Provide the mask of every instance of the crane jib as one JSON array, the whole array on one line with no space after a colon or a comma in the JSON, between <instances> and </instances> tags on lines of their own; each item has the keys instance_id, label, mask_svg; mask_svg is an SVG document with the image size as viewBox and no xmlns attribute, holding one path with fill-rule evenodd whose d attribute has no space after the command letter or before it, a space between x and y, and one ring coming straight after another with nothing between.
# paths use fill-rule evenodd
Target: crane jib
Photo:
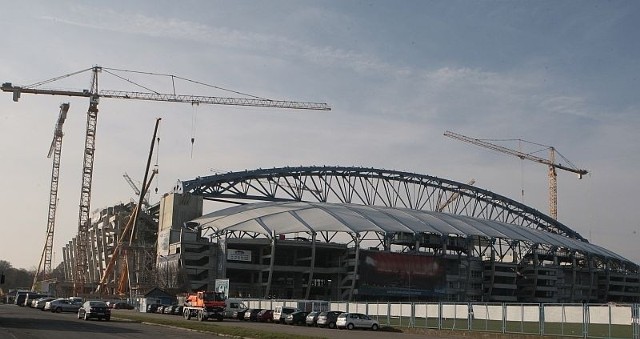
<instances>
[{"instance_id":1,"label":"crane jib","mask_svg":"<svg viewBox=\"0 0 640 339\"><path fill-rule=\"evenodd\" d=\"M304 102L249 98L216 97L173 94L151 93L111 90L101 90L97 95L98 97L122 99L133 99L142 100L187 103L230 105L240 106L265 107L317 110L331 110L327 103ZM15 102L20 98L20 93L57 95L83 97L90 97L94 95L91 91L85 89L81 91L65 90L25 88L14 86L10 83L4 83L1 88L4 92L13 92Z\"/></svg>"}]
</instances>

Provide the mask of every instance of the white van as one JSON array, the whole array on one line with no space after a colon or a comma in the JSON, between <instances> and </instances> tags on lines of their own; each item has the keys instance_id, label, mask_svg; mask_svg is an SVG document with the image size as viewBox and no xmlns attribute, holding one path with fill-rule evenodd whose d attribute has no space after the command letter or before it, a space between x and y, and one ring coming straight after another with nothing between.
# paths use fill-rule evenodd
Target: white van
<instances>
[{"instance_id":1,"label":"white van","mask_svg":"<svg viewBox=\"0 0 640 339\"><path fill-rule=\"evenodd\" d=\"M233 298L229 298L225 300L226 305L224 315L225 318L233 318L233 316L234 312L243 311L247 309L247 307L245 303L240 299Z\"/></svg>"},{"instance_id":2,"label":"white van","mask_svg":"<svg viewBox=\"0 0 640 339\"><path fill-rule=\"evenodd\" d=\"M273 322L276 323L284 323L285 317L289 314L298 311L298 308L294 307L282 306L278 306L274 309L273 316Z\"/></svg>"}]
</instances>

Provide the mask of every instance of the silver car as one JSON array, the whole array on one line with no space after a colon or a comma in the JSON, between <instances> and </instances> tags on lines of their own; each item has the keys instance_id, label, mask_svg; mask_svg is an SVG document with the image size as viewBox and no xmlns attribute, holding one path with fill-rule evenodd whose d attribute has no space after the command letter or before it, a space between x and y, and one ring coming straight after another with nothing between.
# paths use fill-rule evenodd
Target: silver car
<instances>
[{"instance_id":1,"label":"silver car","mask_svg":"<svg viewBox=\"0 0 640 339\"><path fill-rule=\"evenodd\" d=\"M44 308L47 302L49 302L55 300L55 298L51 297L43 297L45 298L41 298L34 300L34 304L33 307L42 310L44 310Z\"/></svg>"},{"instance_id":2,"label":"silver car","mask_svg":"<svg viewBox=\"0 0 640 339\"><path fill-rule=\"evenodd\" d=\"M45 305L44 310L49 310L49 311L58 313L65 312L77 312L81 305L77 303L71 301L65 298L60 298L52 301L47 302Z\"/></svg>"},{"instance_id":3,"label":"silver car","mask_svg":"<svg viewBox=\"0 0 640 339\"><path fill-rule=\"evenodd\" d=\"M359 313L342 313L337 317L336 325L338 329L343 329L345 328L349 330L356 328L370 329L375 331L379 329L379 322L367 315Z\"/></svg>"}]
</instances>

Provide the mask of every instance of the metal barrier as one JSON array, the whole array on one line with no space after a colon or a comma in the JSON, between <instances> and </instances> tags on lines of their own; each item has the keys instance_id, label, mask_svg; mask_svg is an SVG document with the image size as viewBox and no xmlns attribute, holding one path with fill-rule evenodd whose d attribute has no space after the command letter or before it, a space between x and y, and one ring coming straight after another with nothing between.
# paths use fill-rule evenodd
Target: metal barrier
<instances>
[{"instance_id":1,"label":"metal barrier","mask_svg":"<svg viewBox=\"0 0 640 339\"><path fill-rule=\"evenodd\" d=\"M445 330L493 332L507 334L529 334L586 338L640 339L640 304L537 304L515 303L418 303L329 302L329 309L338 311L364 313L376 318L381 325L399 328L419 328ZM267 300L255 299L247 301L248 307L252 308L256 307L273 309L277 306L297 306L297 300Z\"/></svg>"}]
</instances>

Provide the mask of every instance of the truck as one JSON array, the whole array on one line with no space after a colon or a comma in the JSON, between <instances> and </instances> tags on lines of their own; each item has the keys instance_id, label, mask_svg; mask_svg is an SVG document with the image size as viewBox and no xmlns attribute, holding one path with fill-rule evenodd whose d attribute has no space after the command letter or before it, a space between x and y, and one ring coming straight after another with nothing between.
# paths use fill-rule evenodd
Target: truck
<instances>
[{"instance_id":1,"label":"truck","mask_svg":"<svg viewBox=\"0 0 640 339\"><path fill-rule=\"evenodd\" d=\"M210 318L214 318L219 321L223 321L226 305L224 293L211 291L200 291L188 294L185 300L183 308L183 316L187 321L194 317L200 321L204 321Z\"/></svg>"}]
</instances>

